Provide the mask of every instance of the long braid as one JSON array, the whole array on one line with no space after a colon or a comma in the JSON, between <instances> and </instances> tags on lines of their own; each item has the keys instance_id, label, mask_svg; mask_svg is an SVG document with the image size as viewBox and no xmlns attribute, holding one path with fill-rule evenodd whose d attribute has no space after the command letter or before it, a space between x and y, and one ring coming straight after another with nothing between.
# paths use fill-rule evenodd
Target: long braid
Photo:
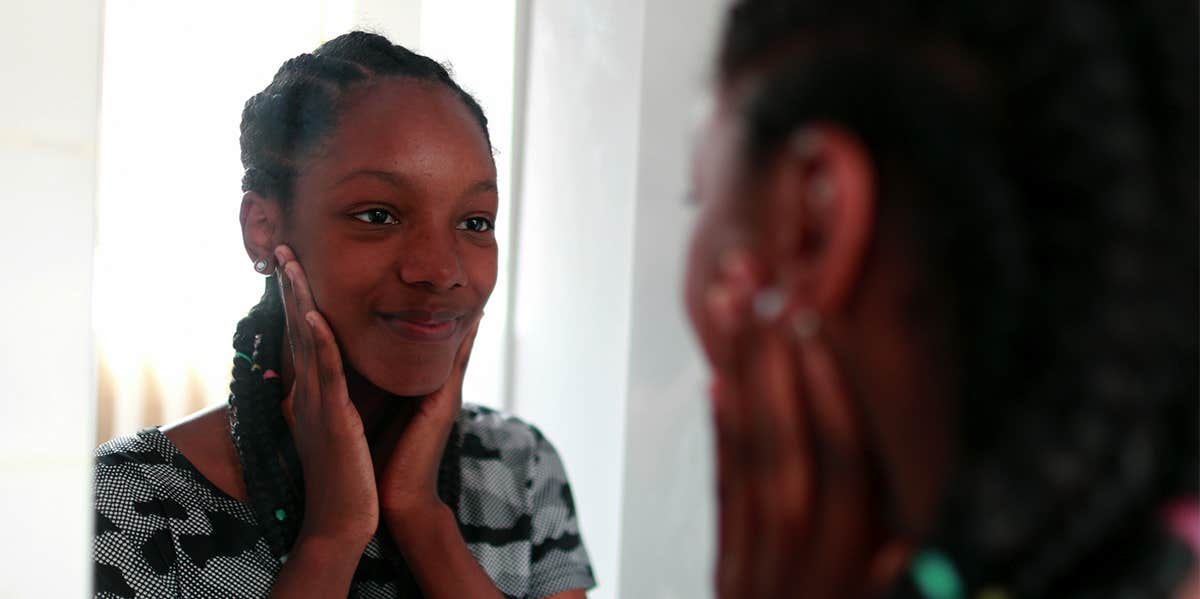
<instances>
[{"instance_id":1,"label":"long braid","mask_svg":"<svg viewBox=\"0 0 1200 599\"><path fill-rule=\"evenodd\" d=\"M380 35L352 31L324 44L314 52L285 61L269 86L246 101L241 124L241 156L244 168L242 188L276 200L288 211L298 167L335 127L348 95L377 77L402 77L423 80L447 87L456 94L476 120L488 141L487 120L478 103L454 81L446 69L435 61L391 43ZM229 402L231 428L253 510L273 553L283 561L296 540L303 518L304 502L302 469L290 432L279 409L285 393L279 376L263 376L280 369L284 320L277 284L269 277L263 298L238 325L234 338L235 357ZM461 493L460 432L455 424L439 465L438 496L457 513ZM386 559L391 563L401 597L419 598L423 595L398 551L385 535L382 545ZM371 568L359 568L353 579L359 583Z\"/></svg>"},{"instance_id":2,"label":"long braid","mask_svg":"<svg viewBox=\"0 0 1200 599\"><path fill-rule=\"evenodd\" d=\"M885 219L899 214L888 202L891 159L928 187L925 204L910 207L927 260L953 292L965 380L961 450L967 465L952 482L931 542L950 555L970 590L995 585L1018 597L1106 596L1121 588L1132 597L1166 597L1190 564L1185 548L1161 530L1158 511L1170 494L1195 490L1196 341L1196 63L1194 6L1173 13L1166 5L1140 12L1134 4L1069 1L971 5L923 1L900 9L883 2L805 3L749 0L733 6L720 59L723 82L765 69L764 83L745 109L750 164L777 148L794 128L826 117L853 128L882 162ZM825 41L805 56L801 38ZM965 59L956 65L945 62L949 53Z\"/></svg>"},{"instance_id":3,"label":"long braid","mask_svg":"<svg viewBox=\"0 0 1200 599\"><path fill-rule=\"evenodd\" d=\"M298 525L302 518L301 510L303 487L300 471L284 453L295 453L289 431L280 409L284 393L277 374L280 367L279 351L284 320L277 282L271 276L266 283L266 290L261 300L239 324L234 339L235 357L229 404L229 412L232 436L243 468L243 475L252 507L275 556L279 558L286 556L298 533ZM267 373L277 373L272 378Z\"/></svg>"}]
</instances>

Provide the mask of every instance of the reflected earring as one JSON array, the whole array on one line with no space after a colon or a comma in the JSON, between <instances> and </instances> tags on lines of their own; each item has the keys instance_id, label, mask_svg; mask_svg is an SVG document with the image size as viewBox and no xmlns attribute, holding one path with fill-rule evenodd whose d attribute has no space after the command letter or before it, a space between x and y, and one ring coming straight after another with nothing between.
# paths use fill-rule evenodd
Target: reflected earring
<instances>
[{"instance_id":1,"label":"reflected earring","mask_svg":"<svg viewBox=\"0 0 1200 599\"><path fill-rule=\"evenodd\" d=\"M269 264L267 259L259 259L254 263L254 267L256 271L262 274L266 274Z\"/></svg>"},{"instance_id":2,"label":"reflected earring","mask_svg":"<svg viewBox=\"0 0 1200 599\"><path fill-rule=\"evenodd\" d=\"M785 298L783 293L777 286L772 286L761 290L754 295L752 306L755 317L761 322L766 323L772 322L778 319L783 312L785 305Z\"/></svg>"}]
</instances>

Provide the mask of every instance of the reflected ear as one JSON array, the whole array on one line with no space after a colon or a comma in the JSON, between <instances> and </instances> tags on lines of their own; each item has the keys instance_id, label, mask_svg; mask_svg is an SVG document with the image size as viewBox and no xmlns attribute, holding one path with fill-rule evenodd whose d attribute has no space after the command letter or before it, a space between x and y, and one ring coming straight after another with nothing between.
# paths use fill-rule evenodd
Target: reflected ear
<instances>
[{"instance_id":1,"label":"reflected ear","mask_svg":"<svg viewBox=\"0 0 1200 599\"><path fill-rule=\"evenodd\" d=\"M777 285L788 294L788 305L803 305L822 313L837 311L845 305L862 276L864 261L871 243L876 215L874 170L865 146L858 138L840 127L829 125L812 125L797 132L768 171L766 186L766 206L761 225L765 230L770 261L776 266Z\"/></svg>"},{"instance_id":2,"label":"reflected ear","mask_svg":"<svg viewBox=\"0 0 1200 599\"><path fill-rule=\"evenodd\" d=\"M245 248L256 270L262 274L268 274L273 272L275 261L273 253L276 246L282 243L282 222L283 210L278 201L263 196L255 192L251 191L244 194L240 210L240 220ZM260 269L259 262L265 260L265 267Z\"/></svg>"}]
</instances>

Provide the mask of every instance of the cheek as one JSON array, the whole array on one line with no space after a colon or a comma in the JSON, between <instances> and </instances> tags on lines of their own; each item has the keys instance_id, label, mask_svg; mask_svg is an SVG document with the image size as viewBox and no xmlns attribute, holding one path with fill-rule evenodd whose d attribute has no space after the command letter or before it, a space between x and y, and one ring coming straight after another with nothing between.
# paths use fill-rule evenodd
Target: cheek
<instances>
[{"instance_id":1,"label":"cheek","mask_svg":"<svg viewBox=\"0 0 1200 599\"><path fill-rule=\"evenodd\" d=\"M490 247L474 249L468 256L466 260L470 278L472 285L478 290L484 301L489 298L497 282L498 264L498 248L494 245Z\"/></svg>"},{"instance_id":2,"label":"cheek","mask_svg":"<svg viewBox=\"0 0 1200 599\"><path fill-rule=\"evenodd\" d=\"M313 245L313 250L297 256L307 275L315 302L320 310L337 323L349 324L347 316L355 312L372 290L390 270L387 252L373 246L340 242L334 239L325 239Z\"/></svg>"}]
</instances>

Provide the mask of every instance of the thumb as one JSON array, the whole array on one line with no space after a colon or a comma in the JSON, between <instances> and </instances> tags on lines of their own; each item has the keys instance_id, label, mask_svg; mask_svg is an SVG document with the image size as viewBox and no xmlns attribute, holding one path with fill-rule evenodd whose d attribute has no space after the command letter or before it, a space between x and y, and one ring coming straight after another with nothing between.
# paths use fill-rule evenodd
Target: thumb
<instances>
[{"instance_id":1,"label":"thumb","mask_svg":"<svg viewBox=\"0 0 1200 599\"><path fill-rule=\"evenodd\" d=\"M448 378L445 384L434 394L452 393L461 396L461 388L465 373L483 314L482 311L474 317L458 349Z\"/></svg>"}]
</instances>

